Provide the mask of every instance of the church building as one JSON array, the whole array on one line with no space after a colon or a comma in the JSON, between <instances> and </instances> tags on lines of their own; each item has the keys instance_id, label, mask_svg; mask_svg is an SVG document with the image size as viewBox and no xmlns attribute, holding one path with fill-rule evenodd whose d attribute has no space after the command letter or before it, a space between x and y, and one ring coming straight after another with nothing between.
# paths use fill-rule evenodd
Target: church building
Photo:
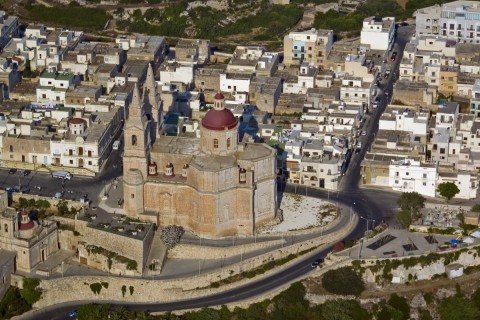
<instances>
[{"instance_id":1,"label":"church building","mask_svg":"<svg viewBox=\"0 0 480 320\"><path fill-rule=\"evenodd\" d=\"M245 143L239 141L239 121L224 105L224 96L220 93L215 94L214 108L209 110L201 121L199 138L160 135L162 113L157 89L152 77L151 82L144 84L144 94L142 99L139 89L135 87L124 130L125 149L124 154L124 209L130 217L153 222L161 227L174 224L182 226L200 236L210 238L215 238L234 235L253 235L257 226L275 220L277 206L276 199L276 150L265 144L257 143Z\"/></svg>"}]
</instances>

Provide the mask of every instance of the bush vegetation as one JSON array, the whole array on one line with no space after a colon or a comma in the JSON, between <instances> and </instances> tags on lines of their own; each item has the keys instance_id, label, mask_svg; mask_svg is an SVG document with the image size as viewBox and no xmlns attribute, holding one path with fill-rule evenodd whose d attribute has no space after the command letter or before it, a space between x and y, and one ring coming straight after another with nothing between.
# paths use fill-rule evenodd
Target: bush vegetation
<instances>
[{"instance_id":1,"label":"bush vegetation","mask_svg":"<svg viewBox=\"0 0 480 320\"><path fill-rule=\"evenodd\" d=\"M24 278L23 281L23 287L24 288L20 289L20 294L25 301L30 305L32 305L40 299L41 295L41 291L38 287L40 283L40 280L35 278Z\"/></svg>"},{"instance_id":2,"label":"bush vegetation","mask_svg":"<svg viewBox=\"0 0 480 320\"><path fill-rule=\"evenodd\" d=\"M322 285L328 292L340 295L355 295L357 296L361 294L365 288L362 279L354 269L350 267L343 267L341 268L327 271L322 278Z\"/></svg>"},{"instance_id":3,"label":"bush vegetation","mask_svg":"<svg viewBox=\"0 0 480 320\"><path fill-rule=\"evenodd\" d=\"M103 30L106 22L112 17L100 9L71 5L73 6L66 6L46 7L42 5L27 5L28 15L30 19L53 26L75 28L84 31L96 31Z\"/></svg>"}]
</instances>

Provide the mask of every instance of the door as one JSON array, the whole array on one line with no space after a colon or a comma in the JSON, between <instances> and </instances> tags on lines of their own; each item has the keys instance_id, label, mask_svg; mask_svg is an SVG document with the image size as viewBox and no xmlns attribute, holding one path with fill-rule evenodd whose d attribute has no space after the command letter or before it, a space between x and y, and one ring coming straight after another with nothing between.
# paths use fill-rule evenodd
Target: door
<instances>
[{"instance_id":1,"label":"door","mask_svg":"<svg viewBox=\"0 0 480 320\"><path fill-rule=\"evenodd\" d=\"M84 164L84 160L83 159L79 159L78 163L78 167L83 168Z\"/></svg>"},{"instance_id":2,"label":"door","mask_svg":"<svg viewBox=\"0 0 480 320\"><path fill-rule=\"evenodd\" d=\"M319 187L321 188L325 188L325 179L320 179L319 182Z\"/></svg>"},{"instance_id":3,"label":"door","mask_svg":"<svg viewBox=\"0 0 480 320\"><path fill-rule=\"evenodd\" d=\"M41 261L45 261L46 257L45 250L42 250L41 253Z\"/></svg>"}]
</instances>

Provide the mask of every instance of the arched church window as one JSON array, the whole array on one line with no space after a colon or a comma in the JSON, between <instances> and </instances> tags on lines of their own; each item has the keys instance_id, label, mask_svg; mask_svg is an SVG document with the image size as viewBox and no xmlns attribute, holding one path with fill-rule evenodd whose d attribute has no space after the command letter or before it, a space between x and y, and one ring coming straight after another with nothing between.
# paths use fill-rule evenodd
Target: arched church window
<instances>
[{"instance_id":1,"label":"arched church window","mask_svg":"<svg viewBox=\"0 0 480 320\"><path fill-rule=\"evenodd\" d=\"M131 140L131 144L132 146L136 146L137 144L137 137L136 135L132 135Z\"/></svg>"},{"instance_id":2,"label":"arched church window","mask_svg":"<svg viewBox=\"0 0 480 320\"><path fill-rule=\"evenodd\" d=\"M231 145L231 138L227 138L227 149L230 149Z\"/></svg>"},{"instance_id":3,"label":"arched church window","mask_svg":"<svg viewBox=\"0 0 480 320\"><path fill-rule=\"evenodd\" d=\"M219 145L218 144L218 139L214 139L213 142L213 146L216 150L217 149Z\"/></svg>"}]
</instances>

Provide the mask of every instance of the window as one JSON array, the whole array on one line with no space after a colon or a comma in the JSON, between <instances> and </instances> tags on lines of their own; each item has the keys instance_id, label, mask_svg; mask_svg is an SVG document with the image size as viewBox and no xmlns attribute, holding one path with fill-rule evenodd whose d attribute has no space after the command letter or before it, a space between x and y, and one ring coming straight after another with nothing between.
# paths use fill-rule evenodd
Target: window
<instances>
[{"instance_id":1,"label":"window","mask_svg":"<svg viewBox=\"0 0 480 320\"><path fill-rule=\"evenodd\" d=\"M445 148L440 148L440 154L445 154Z\"/></svg>"},{"instance_id":2,"label":"window","mask_svg":"<svg viewBox=\"0 0 480 320\"><path fill-rule=\"evenodd\" d=\"M231 145L231 138L227 138L227 149L230 149Z\"/></svg>"},{"instance_id":3,"label":"window","mask_svg":"<svg viewBox=\"0 0 480 320\"><path fill-rule=\"evenodd\" d=\"M134 199L135 197L135 195L133 194L131 194L131 199Z\"/></svg>"},{"instance_id":4,"label":"window","mask_svg":"<svg viewBox=\"0 0 480 320\"><path fill-rule=\"evenodd\" d=\"M9 147L9 151L12 152L13 152L13 145L10 145Z\"/></svg>"},{"instance_id":5,"label":"window","mask_svg":"<svg viewBox=\"0 0 480 320\"><path fill-rule=\"evenodd\" d=\"M425 179L427 178L427 174L425 172L423 175L424 180Z\"/></svg>"},{"instance_id":6,"label":"window","mask_svg":"<svg viewBox=\"0 0 480 320\"><path fill-rule=\"evenodd\" d=\"M396 176L398 177L399 176L399 172L396 172L395 175Z\"/></svg>"},{"instance_id":7,"label":"window","mask_svg":"<svg viewBox=\"0 0 480 320\"><path fill-rule=\"evenodd\" d=\"M73 165L73 160L69 160L69 164Z\"/></svg>"},{"instance_id":8,"label":"window","mask_svg":"<svg viewBox=\"0 0 480 320\"><path fill-rule=\"evenodd\" d=\"M4 224L4 228L5 232L9 233L8 232L8 224Z\"/></svg>"},{"instance_id":9,"label":"window","mask_svg":"<svg viewBox=\"0 0 480 320\"><path fill-rule=\"evenodd\" d=\"M213 146L216 150L218 147L218 139L214 139L213 142Z\"/></svg>"},{"instance_id":10,"label":"window","mask_svg":"<svg viewBox=\"0 0 480 320\"><path fill-rule=\"evenodd\" d=\"M409 176L409 172L406 172L406 176Z\"/></svg>"},{"instance_id":11,"label":"window","mask_svg":"<svg viewBox=\"0 0 480 320\"><path fill-rule=\"evenodd\" d=\"M400 182L397 180L395 180L395 184L398 184Z\"/></svg>"},{"instance_id":12,"label":"window","mask_svg":"<svg viewBox=\"0 0 480 320\"><path fill-rule=\"evenodd\" d=\"M425 186L428 184L425 182L423 182L422 185Z\"/></svg>"},{"instance_id":13,"label":"window","mask_svg":"<svg viewBox=\"0 0 480 320\"><path fill-rule=\"evenodd\" d=\"M132 146L136 146L137 144L137 137L136 135L132 135L131 140L131 144Z\"/></svg>"}]
</instances>

